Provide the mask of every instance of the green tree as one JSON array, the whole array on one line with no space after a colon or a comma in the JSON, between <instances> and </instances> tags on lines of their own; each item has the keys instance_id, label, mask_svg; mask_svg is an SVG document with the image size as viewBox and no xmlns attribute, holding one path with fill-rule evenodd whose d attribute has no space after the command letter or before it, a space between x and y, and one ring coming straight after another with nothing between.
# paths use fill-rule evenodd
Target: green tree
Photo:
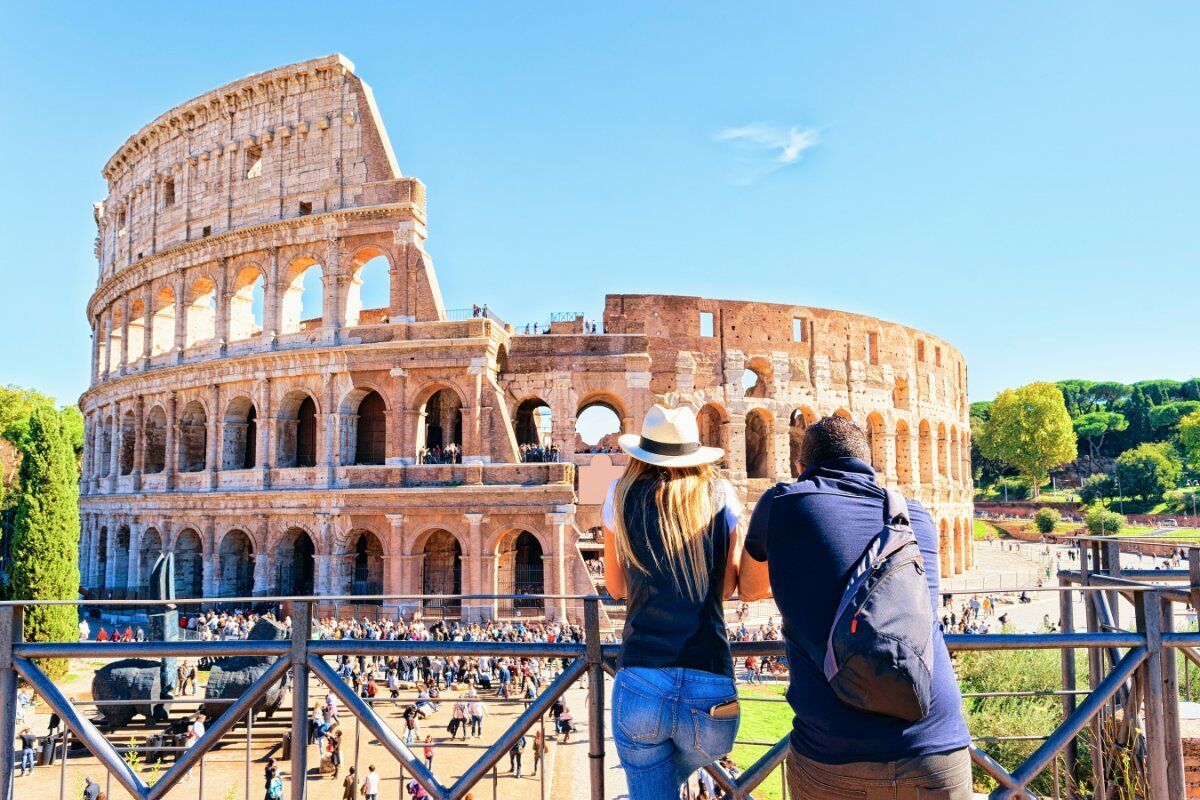
<instances>
[{"instance_id":1,"label":"green tree","mask_svg":"<svg viewBox=\"0 0 1200 800\"><path fill-rule=\"evenodd\" d=\"M1076 436L1060 389L1052 383L1038 382L1017 389L1001 391L993 403L980 445L984 456L1009 465L1028 481L1036 499L1040 486L1048 479L1049 469L1074 459L1077 454Z\"/></svg>"},{"instance_id":2,"label":"green tree","mask_svg":"<svg viewBox=\"0 0 1200 800\"><path fill-rule=\"evenodd\" d=\"M1106 508L1099 504L1095 504L1088 508L1085 514L1085 525L1090 534L1099 536L1104 535L1113 535L1119 532L1126 523L1126 518L1120 514Z\"/></svg>"},{"instance_id":3,"label":"green tree","mask_svg":"<svg viewBox=\"0 0 1200 800\"><path fill-rule=\"evenodd\" d=\"M1168 443L1145 443L1123 453L1116 459L1116 472L1120 489L1125 495L1149 499L1159 499L1168 491L1177 487L1183 469L1175 449Z\"/></svg>"},{"instance_id":4,"label":"green tree","mask_svg":"<svg viewBox=\"0 0 1200 800\"><path fill-rule=\"evenodd\" d=\"M1168 403L1151 408L1149 414L1150 425L1161 435L1169 435L1171 429L1178 425L1183 418L1200 410L1200 401L1173 401Z\"/></svg>"},{"instance_id":5,"label":"green tree","mask_svg":"<svg viewBox=\"0 0 1200 800\"><path fill-rule=\"evenodd\" d=\"M1200 411L1189 414L1180 421L1179 429L1180 443L1185 461L1192 470L1200 471Z\"/></svg>"},{"instance_id":6,"label":"green tree","mask_svg":"<svg viewBox=\"0 0 1200 800\"><path fill-rule=\"evenodd\" d=\"M1041 533L1048 534L1054 531L1055 527L1061 520L1061 515L1055 509L1044 507L1038 510L1034 516L1034 520L1037 530Z\"/></svg>"},{"instance_id":7,"label":"green tree","mask_svg":"<svg viewBox=\"0 0 1200 800\"><path fill-rule=\"evenodd\" d=\"M59 413L52 408L42 407L33 410L29 418L28 430L23 442L18 498L15 510L11 548L10 591L13 599L30 600L73 599L77 597L79 584L78 553L79 531L77 461ZM72 606L30 606L25 617L25 635L29 641L72 641L77 635L77 612ZM53 660L42 665L53 678L66 672L66 660Z\"/></svg>"},{"instance_id":8,"label":"green tree","mask_svg":"<svg viewBox=\"0 0 1200 800\"><path fill-rule=\"evenodd\" d=\"M1107 474L1095 474L1084 479L1080 489L1080 499L1084 504L1089 505L1096 503L1101 500L1110 498L1115 495L1115 489L1113 481Z\"/></svg>"},{"instance_id":9,"label":"green tree","mask_svg":"<svg viewBox=\"0 0 1200 800\"><path fill-rule=\"evenodd\" d=\"M1093 461L1099 454L1106 434L1112 431L1118 431L1125 430L1128 426L1128 421L1121 413L1109 411L1093 411L1078 417L1074 420L1073 425L1076 434L1088 442L1090 451L1089 456Z\"/></svg>"}]
</instances>

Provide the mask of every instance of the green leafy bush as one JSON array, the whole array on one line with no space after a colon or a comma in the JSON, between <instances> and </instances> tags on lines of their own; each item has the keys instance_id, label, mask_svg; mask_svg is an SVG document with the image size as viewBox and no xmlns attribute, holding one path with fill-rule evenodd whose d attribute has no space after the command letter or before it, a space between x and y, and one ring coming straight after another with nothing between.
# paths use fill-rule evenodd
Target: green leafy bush
<instances>
[{"instance_id":1,"label":"green leafy bush","mask_svg":"<svg viewBox=\"0 0 1200 800\"><path fill-rule=\"evenodd\" d=\"M1085 514L1085 524L1090 534L1095 535L1112 535L1118 533L1126 524L1126 518L1122 515L1097 504L1088 508Z\"/></svg>"},{"instance_id":2,"label":"green leafy bush","mask_svg":"<svg viewBox=\"0 0 1200 800\"><path fill-rule=\"evenodd\" d=\"M1088 477L1084 480L1080 489L1080 500L1087 505L1091 505L1103 499L1107 499L1116 495L1114 483L1110 476L1103 474L1096 474Z\"/></svg>"},{"instance_id":3,"label":"green leafy bush","mask_svg":"<svg viewBox=\"0 0 1200 800\"><path fill-rule=\"evenodd\" d=\"M1034 522L1037 529L1040 533L1047 534L1052 533L1057 525L1061 520L1061 516L1059 512L1051 508L1041 508L1034 514Z\"/></svg>"}]
</instances>

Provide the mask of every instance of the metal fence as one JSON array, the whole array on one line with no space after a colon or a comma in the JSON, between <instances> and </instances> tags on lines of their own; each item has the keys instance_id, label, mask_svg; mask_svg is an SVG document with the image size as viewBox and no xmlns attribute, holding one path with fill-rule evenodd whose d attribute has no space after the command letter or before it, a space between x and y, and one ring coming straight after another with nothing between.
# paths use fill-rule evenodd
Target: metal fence
<instances>
[{"instance_id":1,"label":"metal fence","mask_svg":"<svg viewBox=\"0 0 1200 800\"><path fill-rule=\"evenodd\" d=\"M605 641L598 596L485 596L442 597L271 598L265 601L291 609L290 639L120 643L23 641L26 603L0 603L0 798L12 799L18 680L24 680L63 721L70 736L84 745L118 785L139 800L163 799L239 721L253 725L249 712L277 682L291 680L291 741L307 742L310 677L325 685L395 761L436 800L458 800L486 779L517 741L544 718L554 702L581 679L587 683L588 797L605 799L606 749L605 676L614 674L618 645ZM1060 653L1062 685L1054 692L1000 692L971 698L1050 694L1062 704L1059 727L1038 736L980 737L970 752L976 767L997 783L992 798L1055 796L1185 798L1177 653L1200 665L1200 633L1175 631L1176 610L1200 600L1200 548L1188 548L1188 570L1121 570L1119 540L1080 538L1078 568L1058 572L1058 586L1030 586L1026 591L1058 593L1062 631L1036 634L947 634L950 651L1055 650ZM355 656L500 656L562 659L564 668L455 781L442 784L367 700L359 697L330 664L330 659ZM105 736L34 662L46 658L107 659L132 657L202 659L225 656L264 656L276 659L253 685L233 701L195 745L177 753L176 761L148 786ZM585 641L548 643L326 639L312 638L311 621L317 605L366 603L399 609L420 602L459 606L498 601L527 602L533 598L552 608L567 608L584 623ZM774 742L756 742L767 750L736 776L716 762L706 768L727 798L749 799L785 759L789 747L787 738ZM989 743L1007 738L1040 742L1022 763L1002 765L984 751ZM786 656L782 641L733 642L734 656ZM308 775L308 747L295 745L290 751L290 776ZM305 800L307 780L290 781L291 800ZM1052 775L1051 788L1035 795L1031 787ZM1086 654L1086 670L1077 667L1076 650ZM243 598L246 605L261 605L265 598ZM1079 600L1084 604L1083 620L1075 618Z\"/></svg>"}]
</instances>

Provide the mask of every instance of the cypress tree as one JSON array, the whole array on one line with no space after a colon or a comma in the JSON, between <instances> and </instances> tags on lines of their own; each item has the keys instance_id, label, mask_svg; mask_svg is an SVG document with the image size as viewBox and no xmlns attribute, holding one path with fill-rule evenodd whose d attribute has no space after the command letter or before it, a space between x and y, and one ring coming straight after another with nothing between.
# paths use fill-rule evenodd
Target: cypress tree
<instances>
[{"instance_id":1,"label":"cypress tree","mask_svg":"<svg viewBox=\"0 0 1200 800\"><path fill-rule=\"evenodd\" d=\"M28 434L23 443L17 503L14 516L9 569L11 598L21 600L75 599L78 595L79 579L78 554L79 526L77 461L58 412L54 408L38 407L30 416ZM77 610L70 606L31 606L26 609L24 628L27 641L73 641L77 636ZM53 679L66 672L68 662L57 658L41 665Z\"/></svg>"}]
</instances>

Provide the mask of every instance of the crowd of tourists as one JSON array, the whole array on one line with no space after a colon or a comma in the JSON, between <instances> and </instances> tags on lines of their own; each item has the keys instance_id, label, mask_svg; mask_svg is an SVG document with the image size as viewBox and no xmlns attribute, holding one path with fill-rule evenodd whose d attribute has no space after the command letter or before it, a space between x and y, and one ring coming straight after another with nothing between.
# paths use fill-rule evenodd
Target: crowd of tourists
<instances>
[{"instance_id":1,"label":"crowd of tourists","mask_svg":"<svg viewBox=\"0 0 1200 800\"><path fill-rule=\"evenodd\" d=\"M461 463L462 455L460 445L453 443L443 446L437 445L432 448L421 448L418 453L417 463L424 465L453 464Z\"/></svg>"},{"instance_id":2,"label":"crowd of tourists","mask_svg":"<svg viewBox=\"0 0 1200 800\"><path fill-rule=\"evenodd\" d=\"M560 454L557 445L525 444L521 444L519 448L520 458L522 462L531 463L555 463L560 461Z\"/></svg>"}]
</instances>

